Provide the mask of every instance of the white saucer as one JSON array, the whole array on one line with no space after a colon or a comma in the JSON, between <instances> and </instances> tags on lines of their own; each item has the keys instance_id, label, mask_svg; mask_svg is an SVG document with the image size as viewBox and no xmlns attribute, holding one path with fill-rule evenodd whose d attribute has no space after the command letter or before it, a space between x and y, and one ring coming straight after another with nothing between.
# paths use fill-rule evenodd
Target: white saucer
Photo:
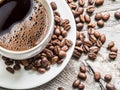
<instances>
[{"instance_id":1,"label":"white saucer","mask_svg":"<svg viewBox=\"0 0 120 90\"><path fill-rule=\"evenodd\" d=\"M67 56L64 61L61 65L55 65L51 66L51 69L44 74L40 74L36 72L32 71L26 71L23 69L19 70L21 71L16 71L16 73L14 74L10 74L10 73L6 71L6 67L3 61L1 59L0 64L0 87L2 87L12 89L27 89L39 86L46 83L56 77L65 67L69 61L72 55L74 48L76 40L76 28L74 20L72 13L70 9L65 1L66 0L46 0L49 2L53 1L56 2L57 6L58 6L58 10L60 13L62 17L62 18L69 19L70 21L71 27L72 27L68 34L67 38L71 40L72 40L73 44L73 45L67 53Z\"/></svg>"}]
</instances>

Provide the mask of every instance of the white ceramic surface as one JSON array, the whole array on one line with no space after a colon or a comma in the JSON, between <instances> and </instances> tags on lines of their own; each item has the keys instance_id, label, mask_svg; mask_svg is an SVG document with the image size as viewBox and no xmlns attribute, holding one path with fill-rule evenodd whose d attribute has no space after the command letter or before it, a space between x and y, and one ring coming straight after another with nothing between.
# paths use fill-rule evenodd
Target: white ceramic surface
<instances>
[{"instance_id":1,"label":"white ceramic surface","mask_svg":"<svg viewBox=\"0 0 120 90\"><path fill-rule=\"evenodd\" d=\"M26 71L23 69L19 71L15 71L17 72L13 75L8 72L5 70L5 66L2 60L0 62L0 86L5 88L14 89L26 89L36 87L46 83L56 77L65 67L69 61L72 55L74 48L76 40L76 28L73 16L70 9L66 3L65 0L47 0L48 2L55 1L58 7L58 11L59 11L62 17L66 19L66 18L70 20L71 27L72 27L68 34L67 38L71 40L72 40L73 44L73 45L67 53L67 56L64 61L61 65L55 65L51 66L51 69L47 72L44 74L40 74L36 72L32 71Z\"/></svg>"},{"instance_id":2,"label":"white ceramic surface","mask_svg":"<svg viewBox=\"0 0 120 90\"><path fill-rule=\"evenodd\" d=\"M53 33L54 23L54 17L52 9L48 3L47 4L46 0L40 0L40 1L45 8L47 12L49 20L49 24L48 31L44 39L36 46L28 50L15 52L15 51L8 50L4 48L0 47L0 54L7 57L18 60L19 58L19 60L24 59L26 59L34 56L41 52L50 40Z\"/></svg>"}]
</instances>

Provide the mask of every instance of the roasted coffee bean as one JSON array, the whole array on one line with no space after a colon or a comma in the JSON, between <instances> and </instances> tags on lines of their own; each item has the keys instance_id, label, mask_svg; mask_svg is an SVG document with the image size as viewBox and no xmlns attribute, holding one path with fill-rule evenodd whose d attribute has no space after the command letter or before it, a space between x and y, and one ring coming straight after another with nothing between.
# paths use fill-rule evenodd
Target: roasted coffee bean
<instances>
[{"instance_id":1,"label":"roasted coffee bean","mask_svg":"<svg viewBox=\"0 0 120 90\"><path fill-rule=\"evenodd\" d=\"M14 62L11 60L6 60L5 63L7 65L13 65Z\"/></svg>"},{"instance_id":2,"label":"roasted coffee bean","mask_svg":"<svg viewBox=\"0 0 120 90\"><path fill-rule=\"evenodd\" d=\"M96 43L97 40L95 36L94 35L90 35L89 38L89 39L93 44Z\"/></svg>"},{"instance_id":3,"label":"roasted coffee bean","mask_svg":"<svg viewBox=\"0 0 120 90\"><path fill-rule=\"evenodd\" d=\"M98 6L102 5L104 2L104 0L95 0L95 5Z\"/></svg>"},{"instance_id":4,"label":"roasted coffee bean","mask_svg":"<svg viewBox=\"0 0 120 90\"><path fill-rule=\"evenodd\" d=\"M61 50L60 52L59 50L59 57L61 58L65 58L66 56L66 52Z\"/></svg>"},{"instance_id":5,"label":"roasted coffee bean","mask_svg":"<svg viewBox=\"0 0 120 90\"><path fill-rule=\"evenodd\" d=\"M57 26L55 30L54 31L55 36L56 35L60 35L61 33L59 26L58 28Z\"/></svg>"},{"instance_id":6,"label":"roasted coffee bean","mask_svg":"<svg viewBox=\"0 0 120 90\"><path fill-rule=\"evenodd\" d=\"M102 28L103 26L104 28L104 24L103 20L99 20L97 23L98 27Z\"/></svg>"},{"instance_id":7,"label":"roasted coffee bean","mask_svg":"<svg viewBox=\"0 0 120 90\"><path fill-rule=\"evenodd\" d=\"M115 59L117 57L117 53L115 52L110 52L109 55L110 60L111 59Z\"/></svg>"},{"instance_id":8,"label":"roasted coffee bean","mask_svg":"<svg viewBox=\"0 0 120 90\"><path fill-rule=\"evenodd\" d=\"M27 66L24 66L24 69L27 70L31 70L32 69L32 65L31 64Z\"/></svg>"},{"instance_id":9,"label":"roasted coffee bean","mask_svg":"<svg viewBox=\"0 0 120 90\"><path fill-rule=\"evenodd\" d=\"M67 49L69 49L67 45L64 46L60 49L64 51L65 51L65 52L69 50Z\"/></svg>"},{"instance_id":10,"label":"roasted coffee bean","mask_svg":"<svg viewBox=\"0 0 120 90\"><path fill-rule=\"evenodd\" d=\"M85 20L86 23L90 23L91 21L91 19L89 15L85 14L84 16Z\"/></svg>"},{"instance_id":11,"label":"roasted coffee bean","mask_svg":"<svg viewBox=\"0 0 120 90\"><path fill-rule=\"evenodd\" d=\"M80 15L80 21L84 23L85 21L84 15Z\"/></svg>"},{"instance_id":12,"label":"roasted coffee bean","mask_svg":"<svg viewBox=\"0 0 120 90\"><path fill-rule=\"evenodd\" d=\"M75 46L75 50L76 50L81 53L83 52L83 51L82 47Z\"/></svg>"},{"instance_id":13,"label":"roasted coffee bean","mask_svg":"<svg viewBox=\"0 0 120 90\"><path fill-rule=\"evenodd\" d=\"M96 23L91 22L88 24L88 28L95 28L96 24Z\"/></svg>"},{"instance_id":14,"label":"roasted coffee bean","mask_svg":"<svg viewBox=\"0 0 120 90\"><path fill-rule=\"evenodd\" d=\"M96 46L92 46L91 48L90 46L90 52L96 53L97 54L100 49Z\"/></svg>"},{"instance_id":15,"label":"roasted coffee bean","mask_svg":"<svg viewBox=\"0 0 120 90\"><path fill-rule=\"evenodd\" d=\"M61 32L61 35L64 37L66 37L68 32L64 30L64 31Z\"/></svg>"},{"instance_id":16,"label":"roasted coffee bean","mask_svg":"<svg viewBox=\"0 0 120 90\"><path fill-rule=\"evenodd\" d=\"M91 35L93 35L95 31L93 28L89 28L88 30L88 34Z\"/></svg>"},{"instance_id":17,"label":"roasted coffee bean","mask_svg":"<svg viewBox=\"0 0 120 90\"><path fill-rule=\"evenodd\" d=\"M120 11L119 13L118 11L114 13L114 15L116 19L120 19Z\"/></svg>"},{"instance_id":18,"label":"roasted coffee bean","mask_svg":"<svg viewBox=\"0 0 120 90\"><path fill-rule=\"evenodd\" d=\"M29 64L28 60L22 60L21 63L23 66L28 66Z\"/></svg>"},{"instance_id":19,"label":"roasted coffee bean","mask_svg":"<svg viewBox=\"0 0 120 90\"><path fill-rule=\"evenodd\" d=\"M13 69L16 70L20 70L20 68L21 68L19 64L17 64L13 66Z\"/></svg>"},{"instance_id":20,"label":"roasted coffee bean","mask_svg":"<svg viewBox=\"0 0 120 90\"><path fill-rule=\"evenodd\" d=\"M59 64L63 63L64 59L61 59L56 63Z\"/></svg>"},{"instance_id":21,"label":"roasted coffee bean","mask_svg":"<svg viewBox=\"0 0 120 90\"><path fill-rule=\"evenodd\" d=\"M80 32L78 31L76 31L76 36L78 41L80 38Z\"/></svg>"},{"instance_id":22,"label":"roasted coffee bean","mask_svg":"<svg viewBox=\"0 0 120 90\"><path fill-rule=\"evenodd\" d=\"M99 81L101 78L101 74L98 72L96 72L95 71L94 76L95 81Z\"/></svg>"},{"instance_id":23,"label":"roasted coffee bean","mask_svg":"<svg viewBox=\"0 0 120 90\"><path fill-rule=\"evenodd\" d=\"M53 10L56 10L57 8L57 6L55 2L52 2L50 3Z\"/></svg>"},{"instance_id":24,"label":"roasted coffee bean","mask_svg":"<svg viewBox=\"0 0 120 90\"><path fill-rule=\"evenodd\" d=\"M53 65L54 64L59 60L59 57L57 56L52 57L52 61L51 59Z\"/></svg>"},{"instance_id":25,"label":"roasted coffee bean","mask_svg":"<svg viewBox=\"0 0 120 90\"><path fill-rule=\"evenodd\" d=\"M62 87L58 87L58 90L64 90L64 88Z\"/></svg>"},{"instance_id":26,"label":"roasted coffee bean","mask_svg":"<svg viewBox=\"0 0 120 90\"><path fill-rule=\"evenodd\" d=\"M76 40L76 46L81 46L83 42L79 40Z\"/></svg>"},{"instance_id":27,"label":"roasted coffee bean","mask_svg":"<svg viewBox=\"0 0 120 90\"><path fill-rule=\"evenodd\" d=\"M66 3L70 3L74 1L72 0L66 0L68 2Z\"/></svg>"},{"instance_id":28,"label":"roasted coffee bean","mask_svg":"<svg viewBox=\"0 0 120 90\"><path fill-rule=\"evenodd\" d=\"M102 16L102 18L105 22L106 21L110 18L110 13L106 12L108 13L104 13Z\"/></svg>"},{"instance_id":29,"label":"roasted coffee bean","mask_svg":"<svg viewBox=\"0 0 120 90\"><path fill-rule=\"evenodd\" d=\"M106 40L106 36L103 34L101 34L99 40L104 44Z\"/></svg>"},{"instance_id":30,"label":"roasted coffee bean","mask_svg":"<svg viewBox=\"0 0 120 90\"><path fill-rule=\"evenodd\" d=\"M97 56L94 52L89 52L88 54L88 58L92 60L94 60L98 57Z\"/></svg>"},{"instance_id":31,"label":"roasted coffee bean","mask_svg":"<svg viewBox=\"0 0 120 90\"><path fill-rule=\"evenodd\" d=\"M85 0L78 0L80 6L84 6L85 2Z\"/></svg>"},{"instance_id":32,"label":"roasted coffee bean","mask_svg":"<svg viewBox=\"0 0 120 90\"><path fill-rule=\"evenodd\" d=\"M78 88L80 89L78 90L84 90L85 86L84 84L79 84Z\"/></svg>"},{"instance_id":33,"label":"roasted coffee bean","mask_svg":"<svg viewBox=\"0 0 120 90\"><path fill-rule=\"evenodd\" d=\"M74 49L73 56L74 57L78 59L81 57L81 53L79 51L75 50Z\"/></svg>"},{"instance_id":34,"label":"roasted coffee bean","mask_svg":"<svg viewBox=\"0 0 120 90\"><path fill-rule=\"evenodd\" d=\"M55 16L54 19L56 23L60 23L61 19L59 16Z\"/></svg>"},{"instance_id":35,"label":"roasted coffee bean","mask_svg":"<svg viewBox=\"0 0 120 90\"><path fill-rule=\"evenodd\" d=\"M75 88L78 87L81 82L78 78L77 81L76 79L73 83L73 87Z\"/></svg>"},{"instance_id":36,"label":"roasted coffee bean","mask_svg":"<svg viewBox=\"0 0 120 90\"><path fill-rule=\"evenodd\" d=\"M108 45L107 49L109 50L113 47L114 47L115 44L112 40Z\"/></svg>"},{"instance_id":37,"label":"roasted coffee bean","mask_svg":"<svg viewBox=\"0 0 120 90\"><path fill-rule=\"evenodd\" d=\"M70 23L71 22L67 19L63 19L65 20L61 20L60 25L64 27L65 27L65 25Z\"/></svg>"},{"instance_id":38,"label":"roasted coffee bean","mask_svg":"<svg viewBox=\"0 0 120 90\"><path fill-rule=\"evenodd\" d=\"M91 5L93 5L95 1L96 0L88 0L88 4Z\"/></svg>"},{"instance_id":39,"label":"roasted coffee bean","mask_svg":"<svg viewBox=\"0 0 120 90\"><path fill-rule=\"evenodd\" d=\"M72 10L72 11L74 18L78 17L80 15L78 11L74 10Z\"/></svg>"},{"instance_id":40,"label":"roasted coffee bean","mask_svg":"<svg viewBox=\"0 0 120 90\"><path fill-rule=\"evenodd\" d=\"M101 20L102 18L102 14L100 13L96 13L95 18L95 20Z\"/></svg>"},{"instance_id":41,"label":"roasted coffee bean","mask_svg":"<svg viewBox=\"0 0 120 90\"><path fill-rule=\"evenodd\" d=\"M95 37L98 38L100 37L100 33L97 31L95 31L94 34Z\"/></svg>"},{"instance_id":42,"label":"roasted coffee bean","mask_svg":"<svg viewBox=\"0 0 120 90\"><path fill-rule=\"evenodd\" d=\"M91 47L93 45L91 41L89 41L85 40L84 43L84 45L88 45L86 46Z\"/></svg>"},{"instance_id":43,"label":"roasted coffee bean","mask_svg":"<svg viewBox=\"0 0 120 90\"><path fill-rule=\"evenodd\" d=\"M87 71L86 66L81 66L80 69L81 72L84 73Z\"/></svg>"},{"instance_id":44,"label":"roasted coffee bean","mask_svg":"<svg viewBox=\"0 0 120 90\"><path fill-rule=\"evenodd\" d=\"M78 31L80 31L84 26L84 24L82 23L77 23L76 26Z\"/></svg>"},{"instance_id":45,"label":"roasted coffee bean","mask_svg":"<svg viewBox=\"0 0 120 90\"><path fill-rule=\"evenodd\" d=\"M2 58L4 61L9 60L10 60L10 59L4 56L2 56Z\"/></svg>"},{"instance_id":46,"label":"roasted coffee bean","mask_svg":"<svg viewBox=\"0 0 120 90\"><path fill-rule=\"evenodd\" d=\"M86 80L87 78L87 77L86 73L79 72L78 77L83 80Z\"/></svg>"},{"instance_id":47,"label":"roasted coffee bean","mask_svg":"<svg viewBox=\"0 0 120 90\"><path fill-rule=\"evenodd\" d=\"M102 43L100 40L97 40L96 45L97 47L101 48L103 44Z\"/></svg>"},{"instance_id":48,"label":"roasted coffee bean","mask_svg":"<svg viewBox=\"0 0 120 90\"><path fill-rule=\"evenodd\" d=\"M75 18L76 23L80 23L80 18L78 17Z\"/></svg>"},{"instance_id":49,"label":"roasted coffee bean","mask_svg":"<svg viewBox=\"0 0 120 90\"><path fill-rule=\"evenodd\" d=\"M112 52L116 52L117 54L118 50L115 46L114 46L109 50Z\"/></svg>"},{"instance_id":50,"label":"roasted coffee bean","mask_svg":"<svg viewBox=\"0 0 120 90\"><path fill-rule=\"evenodd\" d=\"M6 70L11 73L14 74L15 73L14 69L10 67L6 67Z\"/></svg>"},{"instance_id":51,"label":"roasted coffee bean","mask_svg":"<svg viewBox=\"0 0 120 90\"><path fill-rule=\"evenodd\" d=\"M92 5L91 5L87 7L87 12L89 13L93 13L95 9L96 8Z\"/></svg>"},{"instance_id":52,"label":"roasted coffee bean","mask_svg":"<svg viewBox=\"0 0 120 90\"><path fill-rule=\"evenodd\" d=\"M80 33L79 39L83 42L84 41L86 37L84 33Z\"/></svg>"},{"instance_id":53,"label":"roasted coffee bean","mask_svg":"<svg viewBox=\"0 0 120 90\"><path fill-rule=\"evenodd\" d=\"M110 82L112 78L113 77L109 74L107 74L104 76L104 80L107 82Z\"/></svg>"},{"instance_id":54,"label":"roasted coffee bean","mask_svg":"<svg viewBox=\"0 0 120 90\"><path fill-rule=\"evenodd\" d=\"M60 13L56 11L54 11L54 15L60 17L61 17Z\"/></svg>"},{"instance_id":55,"label":"roasted coffee bean","mask_svg":"<svg viewBox=\"0 0 120 90\"><path fill-rule=\"evenodd\" d=\"M69 4L70 8L75 10L77 7L77 5L73 2Z\"/></svg>"},{"instance_id":56,"label":"roasted coffee bean","mask_svg":"<svg viewBox=\"0 0 120 90\"><path fill-rule=\"evenodd\" d=\"M46 69L44 68L38 68L38 70L36 70L40 73L45 73L46 71Z\"/></svg>"},{"instance_id":57,"label":"roasted coffee bean","mask_svg":"<svg viewBox=\"0 0 120 90\"><path fill-rule=\"evenodd\" d=\"M68 24L67 23L64 27L64 30L69 31L71 28L72 27Z\"/></svg>"},{"instance_id":58,"label":"roasted coffee bean","mask_svg":"<svg viewBox=\"0 0 120 90\"><path fill-rule=\"evenodd\" d=\"M65 44L69 47L71 47L73 44L71 40L66 39Z\"/></svg>"},{"instance_id":59,"label":"roasted coffee bean","mask_svg":"<svg viewBox=\"0 0 120 90\"><path fill-rule=\"evenodd\" d=\"M89 47L87 45L83 45L83 48L82 46L84 53L88 53L89 51Z\"/></svg>"},{"instance_id":60,"label":"roasted coffee bean","mask_svg":"<svg viewBox=\"0 0 120 90\"><path fill-rule=\"evenodd\" d=\"M106 89L109 90L115 90L115 86L113 84L107 83L106 85Z\"/></svg>"},{"instance_id":61,"label":"roasted coffee bean","mask_svg":"<svg viewBox=\"0 0 120 90\"><path fill-rule=\"evenodd\" d=\"M51 68L49 64L46 68L46 70L51 70L49 69Z\"/></svg>"},{"instance_id":62,"label":"roasted coffee bean","mask_svg":"<svg viewBox=\"0 0 120 90\"><path fill-rule=\"evenodd\" d=\"M39 67L40 65L41 67L41 59L35 61L35 66Z\"/></svg>"},{"instance_id":63,"label":"roasted coffee bean","mask_svg":"<svg viewBox=\"0 0 120 90\"><path fill-rule=\"evenodd\" d=\"M78 7L77 12L80 14L78 15L83 14L84 10L84 8L80 7Z\"/></svg>"},{"instance_id":64,"label":"roasted coffee bean","mask_svg":"<svg viewBox=\"0 0 120 90\"><path fill-rule=\"evenodd\" d=\"M48 60L46 57L42 57L41 63L42 67L44 67L48 66L50 62Z\"/></svg>"}]
</instances>

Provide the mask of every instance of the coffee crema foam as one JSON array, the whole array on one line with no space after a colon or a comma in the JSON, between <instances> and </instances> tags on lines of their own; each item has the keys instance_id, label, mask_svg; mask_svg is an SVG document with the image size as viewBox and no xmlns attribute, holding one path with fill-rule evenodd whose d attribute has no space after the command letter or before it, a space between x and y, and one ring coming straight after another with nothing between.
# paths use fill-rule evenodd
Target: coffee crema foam
<instances>
[{"instance_id":1,"label":"coffee crema foam","mask_svg":"<svg viewBox=\"0 0 120 90\"><path fill-rule=\"evenodd\" d=\"M0 35L0 46L6 49L14 51L22 51L27 50L34 47L34 46L38 45L45 36L47 32L49 23L47 14L46 10L42 4L41 4L39 0L34 0L33 3L31 12L29 13L27 17L25 17L25 19L21 22L19 22L13 25L12 28L11 27L9 34L8 32Z\"/></svg>"}]
</instances>

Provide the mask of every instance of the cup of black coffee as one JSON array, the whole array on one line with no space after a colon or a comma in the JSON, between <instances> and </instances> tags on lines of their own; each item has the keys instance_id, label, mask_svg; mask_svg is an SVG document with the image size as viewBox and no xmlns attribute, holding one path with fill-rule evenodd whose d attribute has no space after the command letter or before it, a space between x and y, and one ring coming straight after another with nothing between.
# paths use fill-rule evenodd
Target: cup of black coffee
<instances>
[{"instance_id":1,"label":"cup of black coffee","mask_svg":"<svg viewBox=\"0 0 120 90\"><path fill-rule=\"evenodd\" d=\"M42 51L48 43L50 40L53 33L54 23L54 19L53 12L49 4L46 0L2 0L0 3L0 54L7 57L18 60L30 58L36 55Z\"/></svg>"}]
</instances>

